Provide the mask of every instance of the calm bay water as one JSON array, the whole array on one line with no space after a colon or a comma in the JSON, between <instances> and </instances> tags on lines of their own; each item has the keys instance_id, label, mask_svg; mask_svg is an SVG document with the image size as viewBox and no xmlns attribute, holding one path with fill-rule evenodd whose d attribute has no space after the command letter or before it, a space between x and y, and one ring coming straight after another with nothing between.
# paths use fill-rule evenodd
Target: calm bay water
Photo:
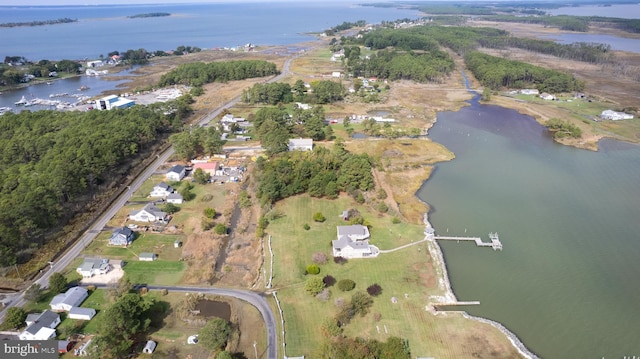
<instances>
[{"instance_id":1,"label":"calm bay water","mask_svg":"<svg viewBox=\"0 0 640 359\"><path fill-rule=\"evenodd\" d=\"M33 61L44 59L58 60L63 59L95 59L112 51L144 48L151 51L160 50L170 51L181 45L196 46L203 48L231 47L251 43L258 45L280 45L297 43L314 39L305 33L322 31L347 21L365 20L371 23L376 23L404 18L419 18L419 13L413 10L370 7L363 7L347 3L304 2L238 3L142 5L77 6L23 7L0 7L0 23L70 18L79 20L73 23L28 27L0 28L0 56L23 56ZM126 16L153 12L167 12L173 16L131 19Z\"/></svg>"},{"instance_id":2,"label":"calm bay water","mask_svg":"<svg viewBox=\"0 0 640 359\"><path fill-rule=\"evenodd\" d=\"M548 13L552 15L564 15L587 16L599 16L625 18L638 18L640 15L640 4L616 4L607 6L599 5L590 5L567 7L563 7L556 9L549 10Z\"/></svg>"},{"instance_id":3,"label":"calm bay water","mask_svg":"<svg viewBox=\"0 0 640 359\"><path fill-rule=\"evenodd\" d=\"M472 314L498 321L518 335L528 348L545 358L619 358L640 354L640 312L637 308L640 292L637 281L640 276L640 222L638 218L640 211L640 146L604 140L598 153L555 144L544 129L531 118L508 109L474 103L456 112L440 112L436 126L429 131L431 138L455 152L456 160L438 165L434 174L418 193L419 197L433 206L430 220L440 235L479 235L488 240L487 233L498 230L505 249L500 253L468 243L442 242L453 288L459 300L479 300L482 304L467 310Z\"/></svg>"},{"instance_id":4,"label":"calm bay water","mask_svg":"<svg viewBox=\"0 0 640 359\"><path fill-rule=\"evenodd\" d=\"M568 44L580 42L591 43L600 43L609 44L612 50L624 51L640 53L640 39L626 38L608 35L579 33L561 33L557 34L552 34L541 36L541 37L553 40L562 44Z\"/></svg>"}]
</instances>

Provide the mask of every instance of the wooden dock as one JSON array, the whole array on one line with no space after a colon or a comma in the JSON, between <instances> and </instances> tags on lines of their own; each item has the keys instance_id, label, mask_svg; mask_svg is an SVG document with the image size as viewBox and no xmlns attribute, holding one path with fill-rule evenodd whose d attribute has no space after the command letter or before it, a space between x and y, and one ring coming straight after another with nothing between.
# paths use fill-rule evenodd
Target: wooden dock
<instances>
[{"instance_id":1,"label":"wooden dock","mask_svg":"<svg viewBox=\"0 0 640 359\"><path fill-rule=\"evenodd\" d=\"M431 303L431 305L435 307L444 306L459 306L476 305L480 305L480 301L458 301L456 302L449 302L435 303Z\"/></svg>"},{"instance_id":2,"label":"wooden dock","mask_svg":"<svg viewBox=\"0 0 640 359\"><path fill-rule=\"evenodd\" d=\"M503 248L502 244L497 233L489 233L489 237L492 242L483 242L481 238L477 237L461 237L439 236L433 237L437 240L443 240L466 241L471 241L475 242L478 247L492 247L493 250L502 250Z\"/></svg>"}]
</instances>

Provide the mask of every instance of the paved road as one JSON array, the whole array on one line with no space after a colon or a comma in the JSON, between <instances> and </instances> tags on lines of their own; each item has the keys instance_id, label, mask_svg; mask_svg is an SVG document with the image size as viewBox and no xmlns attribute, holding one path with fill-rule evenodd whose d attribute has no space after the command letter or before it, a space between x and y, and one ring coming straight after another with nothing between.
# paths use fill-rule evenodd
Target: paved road
<instances>
[{"instance_id":1,"label":"paved road","mask_svg":"<svg viewBox=\"0 0 640 359\"><path fill-rule=\"evenodd\" d=\"M157 156L156 160L146 168L116 200L93 224L79 239L72 247L57 260L51 263L50 268L41 275L34 283L40 284L42 288L48 287L48 281L51 274L64 270L91 242L102 230L110 219L123 207L134 192L174 154L174 149L172 146ZM267 326L268 338L268 358L273 359L277 358L277 338L275 334L275 328L274 315L264 298L253 292L232 290L218 288L164 287L148 287L152 289L160 289L165 288L175 291L197 291L207 293L232 296L250 302L260 311ZM198 126L205 126L216 117L225 109L232 107L240 101L239 95L201 118L197 123ZM7 309L14 306L23 306L27 301L23 298L23 293L19 293L0 313L0 323L4 320ZM266 81L269 83L281 80L288 75L291 61L300 55L297 55L286 60L280 74Z\"/></svg>"}]
</instances>

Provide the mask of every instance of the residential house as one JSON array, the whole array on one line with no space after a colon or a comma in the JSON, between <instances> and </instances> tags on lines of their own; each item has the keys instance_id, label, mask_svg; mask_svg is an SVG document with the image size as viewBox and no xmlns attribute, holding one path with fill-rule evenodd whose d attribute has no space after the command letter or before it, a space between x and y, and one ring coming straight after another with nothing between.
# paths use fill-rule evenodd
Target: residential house
<instances>
[{"instance_id":1,"label":"residential house","mask_svg":"<svg viewBox=\"0 0 640 359\"><path fill-rule=\"evenodd\" d=\"M198 163L194 163L193 166L193 170L201 169L203 171L210 174L212 176L216 175L216 171L220 168L218 162L200 162Z\"/></svg>"},{"instance_id":2,"label":"residential house","mask_svg":"<svg viewBox=\"0 0 640 359\"><path fill-rule=\"evenodd\" d=\"M304 103L296 102L297 107L303 110L308 110L312 108L312 106L308 104Z\"/></svg>"},{"instance_id":3,"label":"residential house","mask_svg":"<svg viewBox=\"0 0 640 359\"><path fill-rule=\"evenodd\" d=\"M133 221L144 222L156 222L167 223L168 219L167 213L163 212L156 206L152 203L149 203L139 210L135 210L131 211L129 215L129 219Z\"/></svg>"},{"instance_id":4,"label":"residential house","mask_svg":"<svg viewBox=\"0 0 640 359\"><path fill-rule=\"evenodd\" d=\"M69 313L67 317L71 319L82 320L91 320L96 314L96 310L92 308L74 307L72 307L69 311Z\"/></svg>"},{"instance_id":5,"label":"residential house","mask_svg":"<svg viewBox=\"0 0 640 359\"><path fill-rule=\"evenodd\" d=\"M332 72L331 77L336 78L340 78L341 76L341 72L337 71L333 71L335 72Z\"/></svg>"},{"instance_id":6,"label":"residential house","mask_svg":"<svg viewBox=\"0 0 640 359\"><path fill-rule=\"evenodd\" d=\"M174 181L181 181L184 177L186 174L186 170L184 166L178 165L174 165L166 174L166 176L167 180Z\"/></svg>"},{"instance_id":7,"label":"residential house","mask_svg":"<svg viewBox=\"0 0 640 359\"><path fill-rule=\"evenodd\" d=\"M72 307L79 306L88 296L88 290L84 288L78 286L71 288L65 292L57 295L51 300L50 305L52 311L69 311Z\"/></svg>"},{"instance_id":8,"label":"residential house","mask_svg":"<svg viewBox=\"0 0 640 359\"><path fill-rule=\"evenodd\" d=\"M155 185L150 193L150 197L165 197L170 194L174 192L174 188L170 186L163 182L159 182L161 183Z\"/></svg>"},{"instance_id":9,"label":"residential house","mask_svg":"<svg viewBox=\"0 0 640 359\"><path fill-rule=\"evenodd\" d=\"M143 349L143 353L150 354L152 354L154 351L157 345L157 343L153 341L149 340Z\"/></svg>"},{"instance_id":10,"label":"residential house","mask_svg":"<svg viewBox=\"0 0 640 359\"><path fill-rule=\"evenodd\" d=\"M539 95L540 97L541 98L545 100L555 100L556 98L555 96L545 92L544 92Z\"/></svg>"},{"instance_id":11,"label":"residential house","mask_svg":"<svg viewBox=\"0 0 640 359\"><path fill-rule=\"evenodd\" d=\"M166 197L166 201L167 203L178 204L182 204L183 202L183 196L178 193L171 193Z\"/></svg>"},{"instance_id":12,"label":"residential house","mask_svg":"<svg viewBox=\"0 0 640 359\"><path fill-rule=\"evenodd\" d=\"M289 142L288 147L289 151L299 150L304 151L311 151L313 148L313 139L309 138L299 138L297 139L290 139Z\"/></svg>"},{"instance_id":13,"label":"residential house","mask_svg":"<svg viewBox=\"0 0 640 359\"><path fill-rule=\"evenodd\" d=\"M157 259L157 255L154 253L146 252L142 252L144 253L140 253L138 257L140 261L154 261Z\"/></svg>"},{"instance_id":14,"label":"residential house","mask_svg":"<svg viewBox=\"0 0 640 359\"><path fill-rule=\"evenodd\" d=\"M90 278L95 275L107 274L111 268L109 264L109 260L100 258L85 258L84 262L75 270L85 278Z\"/></svg>"},{"instance_id":15,"label":"residential house","mask_svg":"<svg viewBox=\"0 0 640 359\"><path fill-rule=\"evenodd\" d=\"M123 246L127 246L134 240L135 234L129 227L122 227L115 229L112 233L112 235L109 240L109 245Z\"/></svg>"},{"instance_id":16,"label":"residential house","mask_svg":"<svg viewBox=\"0 0 640 359\"><path fill-rule=\"evenodd\" d=\"M337 226L337 239L332 241L333 253L334 257L354 258L376 257L379 253L377 246L370 245L368 240L370 236L368 228L362 225L351 225L349 226Z\"/></svg>"},{"instance_id":17,"label":"residential house","mask_svg":"<svg viewBox=\"0 0 640 359\"><path fill-rule=\"evenodd\" d=\"M603 119L610 120L618 120L633 119L634 117L633 115L622 112L618 112L611 110L606 110L601 113L600 117Z\"/></svg>"},{"instance_id":18,"label":"residential house","mask_svg":"<svg viewBox=\"0 0 640 359\"><path fill-rule=\"evenodd\" d=\"M59 325L61 321L59 315L49 310L45 310L44 312L35 314L29 314L26 319L27 328L19 334L19 340L47 340L55 338L56 334L55 328Z\"/></svg>"}]
</instances>

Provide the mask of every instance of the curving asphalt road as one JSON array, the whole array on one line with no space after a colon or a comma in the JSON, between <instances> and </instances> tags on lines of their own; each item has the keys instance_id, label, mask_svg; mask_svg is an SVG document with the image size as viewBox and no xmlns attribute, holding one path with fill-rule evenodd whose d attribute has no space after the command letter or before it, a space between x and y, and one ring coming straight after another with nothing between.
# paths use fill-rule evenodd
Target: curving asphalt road
<instances>
[{"instance_id":1,"label":"curving asphalt road","mask_svg":"<svg viewBox=\"0 0 640 359\"><path fill-rule=\"evenodd\" d=\"M33 283L40 284L42 288L48 287L49 277L55 272L61 272L75 259L79 256L83 249L91 243L103 229L109 220L123 207L134 192L174 154L174 149L171 147L157 155L156 159L143 171L113 203L90 227L76 242L70 249L54 262L51 262L48 270L43 272ZM277 340L274 315L265 298L256 293L248 291L205 287L176 287L148 286L149 289L163 289L182 292L199 292L234 297L249 302L259 310L265 322L267 329L267 359L277 359ZM225 109L232 107L240 101L241 97L237 96L218 108L210 112L197 122L197 126L205 126L216 117ZM15 306L22 307L27 301L20 292L15 299L8 303L0 313L0 323L4 320L8 308ZM280 74L266 81L268 83L279 81L289 74L289 69L291 61L299 56L297 55L287 59Z\"/></svg>"}]
</instances>

